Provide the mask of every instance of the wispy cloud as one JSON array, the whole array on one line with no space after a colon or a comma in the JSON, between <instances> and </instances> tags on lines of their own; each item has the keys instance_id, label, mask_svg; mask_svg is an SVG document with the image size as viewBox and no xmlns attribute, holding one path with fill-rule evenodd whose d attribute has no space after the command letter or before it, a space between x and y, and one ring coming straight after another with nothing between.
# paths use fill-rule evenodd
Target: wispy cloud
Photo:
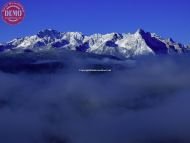
<instances>
[{"instance_id":1,"label":"wispy cloud","mask_svg":"<svg viewBox=\"0 0 190 143\"><path fill-rule=\"evenodd\" d=\"M24 143L99 143L161 143L184 143L190 142L189 132L190 132L189 122L190 118L189 111L190 75L189 58L178 57L170 58L161 57L155 58L140 59L136 63L137 66L123 71L114 71L104 74L94 74L77 72L73 73L39 74L12 74L0 73L0 142L5 143L13 143L17 142Z\"/></svg>"}]
</instances>

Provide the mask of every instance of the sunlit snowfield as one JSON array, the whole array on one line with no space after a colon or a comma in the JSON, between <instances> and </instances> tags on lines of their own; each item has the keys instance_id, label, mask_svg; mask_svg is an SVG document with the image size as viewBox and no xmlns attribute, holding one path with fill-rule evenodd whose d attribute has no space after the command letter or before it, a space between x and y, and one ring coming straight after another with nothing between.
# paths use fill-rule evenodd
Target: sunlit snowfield
<instances>
[{"instance_id":1,"label":"sunlit snowfield","mask_svg":"<svg viewBox=\"0 0 190 143\"><path fill-rule=\"evenodd\" d=\"M125 68L120 67L109 72L101 73L87 73L76 71L64 72L64 69L51 73L29 73L25 72L13 73L0 72L0 143L190 143L190 123L190 58L186 56L184 57L170 57L144 58L124 63Z\"/></svg>"}]
</instances>

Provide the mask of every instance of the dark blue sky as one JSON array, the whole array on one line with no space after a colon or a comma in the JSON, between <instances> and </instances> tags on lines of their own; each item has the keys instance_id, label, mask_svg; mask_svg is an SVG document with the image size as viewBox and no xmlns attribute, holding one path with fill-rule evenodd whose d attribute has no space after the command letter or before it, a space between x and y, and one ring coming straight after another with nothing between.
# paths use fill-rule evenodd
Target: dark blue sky
<instances>
[{"instance_id":1,"label":"dark blue sky","mask_svg":"<svg viewBox=\"0 0 190 143\"><path fill-rule=\"evenodd\" d=\"M1 18L0 23L0 42L8 41L16 37L20 37L28 35L35 34L39 31L46 28L52 28L63 32L66 31L79 31L85 34L100 33L118 32L122 33L129 32L135 32L138 28L142 28L146 31L154 32L164 37L171 37L175 40L184 43L190 43L190 1L188 0L130 0L19 0L25 7L26 13L26 17L24 21L20 24L15 26L11 26L4 23ZM1 8L9 0L1 0L0 3Z\"/></svg>"}]
</instances>

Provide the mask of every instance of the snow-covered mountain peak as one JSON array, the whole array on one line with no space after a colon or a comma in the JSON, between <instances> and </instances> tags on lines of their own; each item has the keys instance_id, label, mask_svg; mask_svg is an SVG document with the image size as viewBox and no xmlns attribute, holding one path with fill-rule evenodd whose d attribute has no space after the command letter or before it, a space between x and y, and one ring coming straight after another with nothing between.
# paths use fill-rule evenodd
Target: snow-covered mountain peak
<instances>
[{"instance_id":1,"label":"snow-covered mountain peak","mask_svg":"<svg viewBox=\"0 0 190 143\"><path fill-rule=\"evenodd\" d=\"M147 32L146 33L143 29L139 29L133 34L129 34L132 35L136 38L139 39L140 39L144 36Z\"/></svg>"},{"instance_id":2,"label":"snow-covered mountain peak","mask_svg":"<svg viewBox=\"0 0 190 143\"><path fill-rule=\"evenodd\" d=\"M142 29L140 28L138 29L137 29L136 33L141 33L139 34L144 33L146 32Z\"/></svg>"},{"instance_id":3,"label":"snow-covered mountain peak","mask_svg":"<svg viewBox=\"0 0 190 143\"><path fill-rule=\"evenodd\" d=\"M63 39L67 39L70 40L68 39L82 40L84 39L84 35L80 32L64 32L66 33L62 33L62 37Z\"/></svg>"},{"instance_id":4,"label":"snow-covered mountain peak","mask_svg":"<svg viewBox=\"0 0 190 143\"><path fill-rule=\"evenodd\" d=\"M45 29L32 36L27 36L23 38L18 38L4 44L0 44L0 51L6 51L17 50L21 52L28 49L32 51L36 51L37 52L46 49L46 50L54 48L54 49L59 48L79 51L84 52L97 54L102 55L108 55L115 56L121 58L125 57L126 58L137 56L145 55L168 54L176 54L186 52L189 46L185 46L181 44L176 42L170 38L171 39L165 39L161 37L154 33L146 32L142 29L138 29L135 33L131 34L132 33L126 33L122 34L118 33L98 34L94 34L89 36L83 34L79 32L59 32L55 30L51 29Z\"/></svg>"},{"instance_id":5,"label":"snow-covered mountain peak","mask_svg":"<svg viewBox=\"0 0 190 143\"><path fill-rule=\"evenodd\" d=\"M43 30L39 32L38 32L37 36L40 38L51 37L49 38L57 39L61 38L61 33L55 30L51 29L46 29L44 30Z\"/></svg>"},{"instance_id":6,"label":"snow-covered mountain peak","mask_svg":"<svg viewBox=\"0 0 190 143\"><path fill-rule=\"evenodd\" d=\"M175 43L175 42L172 38L168 38L167 41L171 43Z\"/></svg>"},{"instance_id":7,"label":"snow-covered mountain peak","mask_svg":"<svg viewBox=\"0 0 190 143\"><path fill-rule=\"evenodd\" d=\"M140 34L141 35L146 33L143 29L139 28L135 33L136 34Z\"/></svg>"}]
</instances>

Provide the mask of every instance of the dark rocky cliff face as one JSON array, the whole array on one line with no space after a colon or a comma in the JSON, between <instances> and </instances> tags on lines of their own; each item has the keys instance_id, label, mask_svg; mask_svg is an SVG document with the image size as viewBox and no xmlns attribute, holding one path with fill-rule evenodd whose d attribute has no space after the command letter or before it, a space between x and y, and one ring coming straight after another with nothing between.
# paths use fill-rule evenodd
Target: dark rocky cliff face
<instances>
[{"instance_id":1,"label":"dark rocky cliff face","mask_svg":"<svg viewBox=\"0 0 190 143\"><path fill-rule=\"evenodd\" d=\"M144 32L143 30L139 30L141 31L139 32L144 40L145 40L146 44L157 54L159 55L160 54L166 54L168 53L168 49L165 43L164 43L160 41L154 37L151 36L151 33L147 32Z\"/></svg>"}]
</instances>

